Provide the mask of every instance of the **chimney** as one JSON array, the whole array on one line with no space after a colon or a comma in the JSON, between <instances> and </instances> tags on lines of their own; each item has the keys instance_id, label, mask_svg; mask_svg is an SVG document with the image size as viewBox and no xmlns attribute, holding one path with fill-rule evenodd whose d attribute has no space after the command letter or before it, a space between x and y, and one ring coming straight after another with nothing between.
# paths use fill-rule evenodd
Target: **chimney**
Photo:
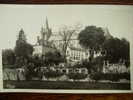
<instances>
[{"instance_id":1,"label":"chimney","mask_svg":"<svg viewBox=\"0 0 133 100\"><path fill-rule=\"evenodd\" d=\"M41 37L37 36L37 43L40 44L40 38Z\"/></svg>"}]
</instances>

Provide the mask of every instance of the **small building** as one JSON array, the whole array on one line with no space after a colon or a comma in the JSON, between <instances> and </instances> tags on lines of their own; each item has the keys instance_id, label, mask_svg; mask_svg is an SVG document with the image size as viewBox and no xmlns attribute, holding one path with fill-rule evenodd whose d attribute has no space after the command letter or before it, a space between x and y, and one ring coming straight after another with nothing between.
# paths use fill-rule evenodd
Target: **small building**
<instances>
[{"instance_id":1,"label":"small building","mask_svg":"<svg viewBox=\"0 0 133 100\"><path fill-rule=\"evenodd\" d=\"M115 64L111 64L107 63L106 66L104 63L103 68L103 73L129 73L129 68L128 68L122 63Z\"/></svg>"},{"instance_id":2,"label":"small building","mask_svg":"<svg viewBox=\"0 0 133 100\"><path fill-rule=\"evenodd\" d=\"M66 52L67 60L70 61L75 62L80 61L86 59L88 59L90 55L89 52L86 51L86 50L79 48L72 47L68 47Z\"/></svg>"},{"instance_id":3,"label":"small building","mask_svg":"<svg viewBox=\"0 0 133 100\"><path fill-rule=\"evenodd\" d=\"M70 46L67 48L66 54L67 58L67 61L74 62L79 62L86 59L89 59L90 55L90 54L89 50L86 50L82 48L78 48ZM94 58L101 55L100 51L99 53L94 52Z\"/></svg>"}]
</instances>

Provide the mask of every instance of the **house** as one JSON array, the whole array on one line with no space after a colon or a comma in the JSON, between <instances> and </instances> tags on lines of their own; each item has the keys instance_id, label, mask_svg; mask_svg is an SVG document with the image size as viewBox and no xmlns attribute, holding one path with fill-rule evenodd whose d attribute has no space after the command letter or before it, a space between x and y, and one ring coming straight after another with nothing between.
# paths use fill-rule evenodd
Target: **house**
<instances>
[{"instance_id":1,"label":"house","mask_svg":"<svg viewBox=\"0 0 133 100\"><path fill-rule=\"evenodd\" d=\"M122 63L115 64L111 64L107 63L106 65L104 62L103 69L103 73L129 73L129 68L128 68Z\"/></svg>"},{"instance_id":2,"label":"house","mask_svg":"<svg viewBox=\"0 0 133 100\"><path fill-rule=\"evenodd\" d=\"M76 62L86 59L88 59L90 55L89 52L81 48L69 47L68 47L66 52L67 60L69 61Z\"/></svg>"}]
</instances>

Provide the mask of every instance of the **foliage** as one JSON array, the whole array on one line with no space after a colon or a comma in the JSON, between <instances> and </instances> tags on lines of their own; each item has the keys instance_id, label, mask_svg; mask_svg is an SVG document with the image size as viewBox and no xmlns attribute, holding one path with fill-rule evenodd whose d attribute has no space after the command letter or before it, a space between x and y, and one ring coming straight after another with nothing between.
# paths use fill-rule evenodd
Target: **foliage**
<instances>
[{"instance_id":1,"label":"foliage","mask_svg":"<svg viewBox=\"0 0 133 100\"><path fill-rule=\"evenodd\" d=\"M105 39L103 30L102 29L102 28L94 26L88 26L80 32L78 37L79 43L83 48L88 49L90 53L90 57L93 58L94 54L94 50L96 53L101 50L102 46L103 43Z\"/></svg>"},{"instance_id":2,"label":"foliage","mask_svg":"<svg viewBox=\"0 0 133 100\"><path fill-rule=\"evenodd\" d=\"M13 50L11 49L6 49L2 51L2 64L5 65L5 64L9 65L13 65L15 62L15 55Z\"/></svg>"},{"instance_id":3,"label":"foliage","mask_svg":"<svg viewBox=\"0 0 133 100\"><path fill-rule=\"evenodd\" d=\"M98 72L102 72L103 66L103 62L104 58L102 56L99 56L95 58L91 60L93 61L88 61L87 59L83 60L79 63L76 64L72 67L78 67L85 68L83 67L87 68L89 73Z\"/></svg>"},{"instance_id":4,"label":"foliage","mask_svg":"<svg viewBox=\"0 0 133 100\"><path fill-rule=\"evenodd\" d=\"M94 72L99 72L97 73L102 72L103 66L104 57L102 56L97 56L97 57L93 59L91 63L93 73Z\"/></svg>"},{"instance_id":5,"label":"foliage","mask_svg":"<svg viewBox=\"0 0 133 100\"><path fill-rule=\"evenodd\" d=\"M66 60L66 52L68 45L69 47L70 41L73 35L77 34L77 33L79 30L81 26L77 24L78 25L76 25L73 27L69 27L64 25L64 26L60 28L59 32L59 36L60 35L63 42L60 47L61 47L62 53L64 54L62 54L65 60Z\"/></svg>"},{"instance_id":6,"label":"foliage","mask_svg":"<svg viewBox=\"0 0 133 100\"><path fill-rule=\"evenodd\" d=\"M63 73L51 70L47 71L49 72L44 72L44 76L47 78L54 78L59 77L63 75Z\"/></svg>"},{"instance_id":7,"label":"foliage","mask_svg":"<svg viewBox=\"0 0 133 100\"><path fill-rule=\"evenodd\" d=\"M125 79L130 80L130 74L128 73L104 73L106 74L102 73L94 73L96 74L91 74L90 77L91 78L97 81L100 80L106 80L115 81L119 81L121 79Z\"/></svg>"},{"instance_id":8,"label":"foliage","mask_svg":"<svg viewBox=\"0 0 133 100\"><path fill-rule=\"evenodd\" d=\"M87 77L87 74L79 73L70 73L66 75L70 78L68 79L71 79L77 80L84 79Z\"/></svg>"},{"instance_id":9,"label":"foliage","mask_svg":"<svg viewBox=\"0 0 133 100\"><path fill-rule=\"evenodd\" d=\"M53 64L57 65L61 62L63 62L63 60L62 56L59 51L54 51L56 52L47 52L45 55L45 64L48 65L55 65Z\"/></svg>"},{"instance_id":10,"label":"foliage","mask_svg":"<svg viewBox=\"0 0 133 100\"><path fill-rule=\"evenodd\" d=\"M37 72L36 74L34 70L36 66L35 67L34 63L28 63L25 68L25 74L26 80L31 80L33 78L31 77L37 76Z\"/></svg>"},{"instance_id":11,"label":"foliage","mask_svg":"<svg viewBox=\"0 0 133 100\"><path fill-rule=\"evenodd\" d=\"M16 45L15 50L15 52L16 56L23 57L27 57L31 55L32 55L33 49L32 45L31 45L27 43L19 43L19 45Z\"/></svg>"},{"instance_id":12,"label":"foliage","mask_svg":"<svg viewBox=\"0 0 133 100\"><path fill-rule=\"evenodd\" d=\"M40 56L36 55L35 55L31 57L30 56L29 62L35 63L33 64L37 67L41 67L40 66L44 65L44 62Z\"/></svg>"},{"instance_id":13,"label":"foliage","mask_svg":"<svg viewBox=\"0 0 133 100\"><path fill-rule=\"evenodd\" d=\"M27 64L27 58L21 57L16 57L15 66L16 68L20 68L25 65Z\"/></svg>"},{"instance_id":14,"label":"foliage","mask_svg":"<svg viewBox=\"0 0 133 100\"><path fill-rule=\"evenodd\" d=\"M109 61L111 63L118 63L120 61L126 61L126 65L129 66L129 54L130 56L129 49L129 42L125 39L112 38L110 39L105 41L103 47L105 51L105 59Z\"/></svg>"}]
</instances>

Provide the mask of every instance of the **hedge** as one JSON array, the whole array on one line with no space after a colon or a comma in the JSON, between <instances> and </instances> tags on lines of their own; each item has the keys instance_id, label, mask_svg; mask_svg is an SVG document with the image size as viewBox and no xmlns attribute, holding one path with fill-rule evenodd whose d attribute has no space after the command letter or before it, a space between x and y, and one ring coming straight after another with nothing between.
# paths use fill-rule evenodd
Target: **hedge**
<instances>
[{"instance_id":1,"label":"hedge","mask_svg":"<svg viewBox=\"0 0 133 100\"><path fill-rule=\"evenodd\" d=\"M71 79L77 80L84 79L87 77L87 74L77 73L70 73L66 75L70 78L68 79Z\"/></svg>"},{"instance_id":2,"label":"hedge","mask_svg":"<svg viewBox=\"0 0 133 100\"><path fill-rule=\"evenodd\" d=\"M91 79L98 80L106 80L115 81L119 81L121 79L125 79L130 80L130 74L128 73L104 73L106 74L102 73L94 73L96 74L91 74L90 77Z\"/></svg>"}]
</instances>

